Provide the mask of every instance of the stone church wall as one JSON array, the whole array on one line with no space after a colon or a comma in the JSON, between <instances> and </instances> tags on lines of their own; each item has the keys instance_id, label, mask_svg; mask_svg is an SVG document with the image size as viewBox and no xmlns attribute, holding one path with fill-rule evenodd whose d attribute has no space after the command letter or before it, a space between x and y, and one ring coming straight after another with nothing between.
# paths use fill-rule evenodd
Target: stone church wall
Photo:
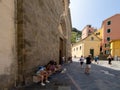
<instances>
[{"instance_id":1,"label":"stone church wall","mask_svg":"<svg viewBox=\"0 0 120 90\"><path fill-rule=\"evenodd\" d=\"M68 6L69 4L68 0L5 0L0 0L1 13L0 22L0 28L1 26L0 35L1 33L0 40L1 44L0 45L0 80L3 80L3 82L0 82L0 86L4 88L7 88L11 86L16 86L20 85L29 84L32 82L32 76L35 69L37 67L40 65L44 65L48 63L49 61L53 59L59 63L62 56L65 56L67 59L70 55L71 57L70 39L71 29L71 25L70 14Z\"/></svg>"},{"instance_id":2,"label":"stone church wall","mask_svg":"<svg viewBox=\"0 0 120 90\"><path fill-rule=\"evenodd\" d=\"M15 14L14 16L15 11L14 0L0 0L0 90L3 90L3 88L9 87L16 84L15 83L16 77L17 65L16 58L17 60L16 47L16 29L15 22L14 18L15 20Z\"/></svg>"}]
</instances>

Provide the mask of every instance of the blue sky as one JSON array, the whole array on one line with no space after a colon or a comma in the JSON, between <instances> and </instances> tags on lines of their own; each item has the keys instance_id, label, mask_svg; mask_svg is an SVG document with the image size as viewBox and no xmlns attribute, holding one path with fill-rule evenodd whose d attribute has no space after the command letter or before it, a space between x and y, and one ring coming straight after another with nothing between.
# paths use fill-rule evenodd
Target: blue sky
<instances>
[{"instance_id":1,"label":"blue sky","mask_svg":"<svg viewBox=\"0 0 120 90\"><path fill-rule=\"evenodd\" d=\"M120 0L70 0L70 8L71 12L72 26L73 27L77 28L78 30L82 30L85 26L89 24L98 29L101 27L102 23L102 21L114 15L119 13L120 15Z\"/></svg>"}]
</instances>

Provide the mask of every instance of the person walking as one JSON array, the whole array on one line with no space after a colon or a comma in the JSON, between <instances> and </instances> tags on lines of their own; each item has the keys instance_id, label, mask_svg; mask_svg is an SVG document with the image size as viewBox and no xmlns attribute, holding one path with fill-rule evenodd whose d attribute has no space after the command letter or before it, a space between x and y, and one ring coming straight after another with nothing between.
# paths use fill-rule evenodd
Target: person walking
<instances>
[{"instance_id":1,"label":"person walking","mask_svg":"<svg viewBox=\"0 0 120 90\"><path fill-rule=\"evenodd\" d=\"M87 59L86 57L86 62L85 73L88 74L90 73L91 65L92 60L91 55L88 55Z\"/></svg>"},{"instance_id":2,"label":"person walking","mask_svg":"<svg viewBox=\"0 0 120 90\"><path fill-rule=\"evenodd\" d=\"M95 63L98 64L99 57L98 56L94 56L96 57L93 59L95 59Z\"/></svg>"},{"instance_id":3,"label":"person walking","mask_svg":"<svg viewBox=\"0 0 120 90\"><path fill-rule=\"evenodd\" d=\"M82 55L80 58L80 62L81 68L83 68L84 58Z\"/></svg>"},{"instance_id":4,"label":"person walking","mask_svg":"<svg viewBox=\"0 0 120 90\"><path fill-rule=\"evenodd\" d=\"M111 65L112 63L111 64L112 59L113 59L111 54L109 54L108 58L107 56L108 62L108 64Z\"/></svg>"}]
</instances>

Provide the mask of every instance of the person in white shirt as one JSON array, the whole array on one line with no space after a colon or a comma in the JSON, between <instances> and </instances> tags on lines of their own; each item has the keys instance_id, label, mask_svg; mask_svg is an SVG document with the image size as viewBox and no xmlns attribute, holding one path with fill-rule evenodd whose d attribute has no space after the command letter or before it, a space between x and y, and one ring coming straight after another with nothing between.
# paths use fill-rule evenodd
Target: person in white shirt
<instances>
[{"instance_id":1,"label":"person in white shirt","mask_svg":"<svg viewBox=\"0 0 120 90\"><path fill-rule=\"evenodd\" d=\"M80 58L80 62L81 68L83 68L84 58L82 55Z\"/></svg>"}]
</instances>

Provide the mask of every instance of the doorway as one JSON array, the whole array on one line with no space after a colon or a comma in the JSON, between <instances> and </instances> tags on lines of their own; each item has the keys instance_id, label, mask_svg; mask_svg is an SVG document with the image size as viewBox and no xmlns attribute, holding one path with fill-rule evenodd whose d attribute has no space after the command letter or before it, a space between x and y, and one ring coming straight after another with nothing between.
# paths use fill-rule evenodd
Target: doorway
<instances>
[{"instance_id":1,"label":"doorway","mask_svg":"<svg viewBox=\"0 0 120 90\"><path fill-rule=\"evenodd\" d=\"M93 58L94 56L94 49L90 49L90 53L92 56Z\"/></svg>"},{"instance_id":2,"label":"doorway","mask_svg":"<svg viewBox=\"0 0 120 90\"><path fill-rule=\"evenodd\" d=\"M59 64L60 64L64 63L62 62L63 52L63 40L64 39L60 38L59 45Z\"/></svg>"}]
</instances>

